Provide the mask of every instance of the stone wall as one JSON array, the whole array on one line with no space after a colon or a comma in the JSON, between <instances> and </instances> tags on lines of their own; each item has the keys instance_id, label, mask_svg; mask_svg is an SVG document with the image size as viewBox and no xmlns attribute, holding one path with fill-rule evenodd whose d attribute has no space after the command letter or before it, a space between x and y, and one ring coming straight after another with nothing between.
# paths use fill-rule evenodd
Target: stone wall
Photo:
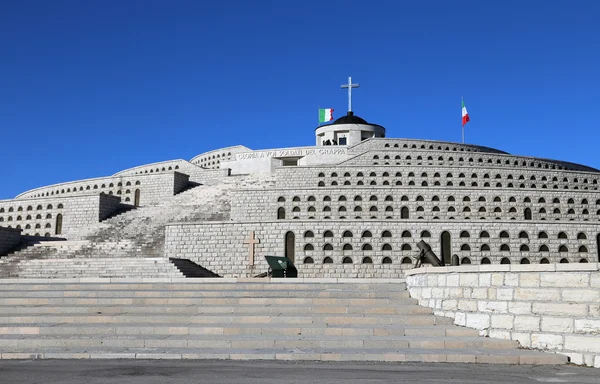
<instances>
[{"instance_id":1,"label":"stone wall","mask_svg":"<svg viewBox=\"0 0 600 384\"><path fill-rule=\"evenodd\" d=\"M350 148L357 152L361 152L369 150L401 148L424 149L443 151L460 152L478 152L501 153L507 153L496 149L477 145L428 140L399 138L370 138Z\"/></svg>"},{"instance_id":2,"label":"stone wall","mask_svg":"<svg viewBox=\"0 0 600 384\"><path fill-rule=\"evenodd\" d=\"M118 197L102 194L83 196L65 199L64 203L61 203L64 208L59 212L62 216L62 230L60 234L55 235L59 237L69 237L78 233L84 228L97 223L109 215L120 206Z\"/></svg>"},{"instance_id":3,"label":"stone wall","mask_svg":"<svg viewBox=\"0 0 600 384\"><path fill-rule=\"evenodd\" d=\"M266 255L281 256L285 255L285 240L287 232L294 233L295 264L301 277L375 277L396 278L402 276L402 271L411 267L415 239L403 238L400 232L390 230L390 222L347 222L333 221L329 222L299 221L290 221L236 222L182 223L168 225L165 230L165 256L191 260L224 277L251 276L268 270L268 265L264 259ZM255 245L255 269L247 268L249 248L244 242L248 239L251 231L255 231L255 237L261 242Z\"/></svg>"},{"instance_id":4,"label":"stone wall","mask_svg":"<svg viewBox=\"0 0 600 384\"><path fill-rule=\"evenodd\" d=\"M408 139L371 138L350 148L350 152L358 155L368 151L374 151L378 150L389 151L396 151L411 150L416 152L420 150L428 150L431 155L453 156L458 158L465 157L465 163L468 163L468 157L473 157L473 163L479 163L480 153L488 153L502 155L498 157L492 157L495 161L495 166L512 165L534 168L545 168L570 170L592 172L598 172L598 170L584 165L564 161L543 159L531 157L515 156L499 150L487 147L481 146L448 142ZM514 160L519 160L519 164L514 164Z\"/></svg>"},{"instance_id":5,"label":"stone wall","mask_svg":"<svg viewBox=\"0 0 600 384\"><path fill-rule=\"evenodd\" d=\"M103 221L114 213L122 207L121 199L117 196L113 196L104 194L100 194L99 198L98 215L98 221Z\"/></svg>"},{"instance_id":6,"label":"stone wall","mask_svg":"<svg viewBox=\"0 0 600 384\"><path fill-rule=\"evenodd\" d=\"M77 181L58 184L39 188L22 193L15 200L52 197L68 197L103 193L121 197L121 201L125 204L134 204L136 190L140 190L140 205L144 205L157 203L166 197L172 196L175 190L180 187L183 182L188 176L178 172L172 171L155 174L143 174L127 176L115 176ZM0 204L12 201L8 200L0 202Z\"/></svg>"},{"instance_id":7,"label":"stone wall","mask_svg":"<svg viewBox=\"0 0 600 384\"><path fill-rule=\"evenodd\" d=\"M8 228L0 226L0 256L5 255L10 251L19 245L21 241L21 229Z\"/></svg>"},{"instance_id":8,"label":"stone wall","mask_svg":"<svg viewBox=\"0 0 600 384\"><path fill-rule=\"evenodd\" d=\"M176 171L188 175L190 183L191 182L202 184L211 184L222 179L224 177L228 176L228 169L209 169L203 168L199 165L193 164L185 160L180 159L178 160L174 160L144 165L132 168L117 173L113 176L130 176L146 174L169 173Z\"/></svg>"},{"instance_id":9,"label":"stone wall","mask_svg":"<svg viewBox=\"0 0 600 384\"><path fill-rule=\"evenodd\" d=\"M257 191L253 190L240 190L235 192L232 207L232 218L240 220L256 220L264 218L276 218L278 208L283 207L290 218L309 219L339 218L372 217L396 219L406 218L430 220L463 219L525 220L525 210L530 210L532 221L591 221L600 219L600 194L591 191L541 190L534 191L521 189L511 190L491 188L486 189L430 187L428 188L355 186L351 188L338 187L318 188L281 188ZM401 214L405 206L407 216Z\"/></svg>"},{"instance_id":10,"label":"stone wall","mask_svg":"<svg viewBox=\"0 0 600 384\"><path fill-rule=\"evenodd\" d=\"M563 223L550 229L546 228L543 223L515 222L494 222L493 226L483 229L478 221L460 221L430 222L414 220L398 221L368 220L282 220L276 221L266 220L262 222L241 222L178 224L167 228L167 246L170 257L178 257L182 254L197 258L200 264L210 262L214 264L227 263L227 256L247 254L247 248L238 240L253 230L265 229L261 244L256 248L259 255L283 255L285 232L292 231L296 239L296 263L300 264L305 257L310 256L316 264L323 264L324 257L332 257L334 263L341 263L344 256L350 256L356 264L365 256L375 256L374 263L381 263L383 257L390 256L394 264L403 261L410 266L418 252L416 245L421 239L429 243L436 254L441 255L441 236L444 231L451 236L450 255L456 254L463 263L468 259L470 263L481 264L485 259L492 264L499 264L508 261L513 264L523 263L525 259L532 264L565 262L578 263L583 260L593 262L598 260L598 249L596 244L597 226L592 223L585 224ZM313 246L313 251L304 250L308 243ZM314 237L305 237L306 231L311 231ZM345 231L351 231L352 237L344 236ZM351 245L352 250L342 248L347 244ZM333 248L329 250L322 249L328 244ZM210 253L215 259L203 258ZM331 232L331 237L324 236L326 231ZM364 250L370 246L373 250Z\"/></svg>"},{"instance_id":11,"label":"stone wall","mask_svg":"<svg viewBox=\"0 0 600 384\"><path fill-rule=\"evenodd\" d=\"M540 349L569 355L572 363L600 367L600 263L578 264L521 265L443 267L414 269L406 272L408 289L412 297L418 299L420 305L433 308L435 314L453 318L455 324L478 329L482 335L496 338L518 340L523 347Z\"/></svg>"},{"instance_id":12,"label":"stone wall","mask_svg":"<svg viewBox=\"0 0 600 384\"><path fill-rule=\"evenodd\" d=\"M200 154L191 159L189 162L203 168L217 169L221 167L221 162L226 161L230 161L235 160L238 153L252 152L252 150L242 145L236 145L238 146L233 146L214 150Z\"/></svg>"},{"instance_id":13,"label":"stone wall","mask_svg":"<svg viewBox=\"0 0 600 384\"><path fill-rule=\"evenodd\" d=\"M91 194L78 196L62 197L57 196L40 198L0 201L0 226L22 229L22 234L29 236L64 237L78 233L83 227L97 223L113 213L121 206L120 197L103 194Z\"/></svg>"},{"instance_id":14,"label":"stone wall","mask_svg":"<svg viewBox=\"0 0 600 384\"><path fill-rule=\"evenodd\" d=\"M229 176L229 169L225 168L205 169L191 164L188 166L182 167L181 172L189 175L189 181L200 184L213 184L217 183L221 181L225 178Z\"/></svg>"},{"instance_id":15,"label":"stone wall","mask_svg":"<svg viewBox=\"0 0 600 384\"><path fill-rule=\"evenodd\" d=\"M541 190L577 190L598 190L600 174L596 172L563 171L547 169L521 169L509 167L501 168L484 164L466 164L458 163L451 164L417 164L413 163L409 165L362 165L342 164L334 166L302 167L283 167L276 170L278 188L334 187L336 186L352 188L358 186L405 186L420 189L424 187L463 187L481 190L491 188L517 189L522 188Z\"/></svg>"},{"instance_id":16,"label":"stone wall","mask_svg":"<svg viewBox=\"0 0 600 384\"><path fill-rule=\"evenodd\" d=\"M439 151L431 151L416 149L399 149L385 148L382 150L374 150L354 156L350 159L343 163L343 165L433 165L444 166L453 165L504 168L509 168L523 170L532 169L561 170L578 172L580 171L597 173L596 169L580 165L576 165L559 161L540 159L522 156L516 156L505 154L488 154L480 153L476 154L454 153L443 153Z\"/></svg>"},{"instance_id":17,"label":"stone wall","mask_svg":"<svg viewBox=\"0 0 600 384\"><path fill-rule=\"evenodd\" d=\"M500 191L484 191L476 194L458 190L445 191L436 189L407 191L384 188L370 189L356 188L352 190L335 189L321 190L310 189L242 190L233 194L231 206L231 218L235 221L247 221L276 220L279 213L284 215L284 222L291 220L307 221L306 227L328 225L332 221L342 229L356 222L369 229L381 227L391 231L396 236L411 234L408 243L414 250L415 243L422 238L431 245L435 253L441 255L441 234L446 231L450 236L450 255L456 254L463 263L479 264L483 262L500 263L507 258L511 263L570 262L590 261L595 262L599 260L598 241L599 230L596 213L583 215L583 209L594 210L598 207L592 193L585 194L591 201L582 205L583 198L572 204L568 201L572 193L561 191L548 196L545 203L538 203L540 195L532 195L527 191L518 190L512 196L514 202ZM538 210L545 206L550 213L556 208L565 214L551 213L540 220L523 220L522 216L524 209ZM409 218L403 220L402 209L407 208ZM579 214L568 214L568 209L573 209ZM448 202L448 196L453 196L454 201ZM478 212L483 206L487 212ZM448 212L451 206L454 212Z\"/></svg>"}]
</instances>

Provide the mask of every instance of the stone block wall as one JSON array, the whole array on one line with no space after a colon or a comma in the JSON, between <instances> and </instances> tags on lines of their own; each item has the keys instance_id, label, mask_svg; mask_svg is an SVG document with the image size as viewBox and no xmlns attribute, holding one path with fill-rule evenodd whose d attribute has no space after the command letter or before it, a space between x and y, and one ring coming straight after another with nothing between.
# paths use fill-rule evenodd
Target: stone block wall
<instances>
[{"instance_id":1,"label":"stone block wall","mask_svg":"<svg viewBox=\"0 0 600 384\"><path fill-rule=\"evenodd\" d=\"M211 169L203 168L199 165L193 164L185 160L179 159L178 160L174 160L149 164L132 168L119 172L114 175L119 177L128 176L143 175L165 173L171 173L174 171L189 175L189 181L192 182L202 184L211 184L221 180L224 177L228 176L228 169Z\"/></svg>"},{"instance_id":2,"label":"stone block wall","mask_svg":"<svg viewBox=\"0 0 600 384\"><path fill-rule=\"evenodd\" d=\"M0 226L22 229L22 235L33 236L60 237L68 237L79 232L83 227L97 223L110 215L121 206L120 197L103 194L90 194L77 196L63 197L58 196L30 199L8 200L0 201Z\"/></svg>"},{"instance_id":3,"label":"stone block wall","mask_svg":"<svg viewBox=\"0 0 600 384\"><path fill-rule=\"evenodd\" d=\"M600 367L600 263L580 264L470 266L414 269L406 272L408 289L412 297L418 299L420 305L433 308L435 314L453 318L455 324L480 330L482 335L496 338L518 340L523 347L539 349L568 355L573 363Z\"/></svg>"},{"instance_id":4,"label":"stone block wall","mask_svg":"<svg viewBox=\"0 0 600 384\"><path fill-rule=\"evenodd\" d=\"M178 193L185 189L188 186L189 182L189 175L178 172L174 172L173 176L173 186L172 193L160 197L169 197Z\"/></svg>"},{"instance_id":5,"label":"stone block wall","mask_svg":"<svg viewBox=\"0 0 600 384\"><path fill-rule=\"evenodd\" d=\"M456 165L470 167L483 167L510 168L518 171L520 170L535 169L575 171L594 172L594 170L588 167L569 164L563 162L520 156L516 156L505 154L488 154L480 153L476 154L454 153L444 153L437 151L431 151L415 149L400 149L384 148L384 150L374 150L354 156L350 159L344 162L343 165L433 165L443 166Z\"/></svg>"},{"instance_id":6,"label":"stone block wall","mask_svg":"<svg viewBox=\"0 0 600 384\"><path fill-rule=\"evenodd\" d=\"M121 200L118 196L114 196L103 194L99 194L98 217L98 221L102 221L113 214L116 211L122 207Z\"/></svg>"},{"instance_id":7,"label":"stone block wall","mask_svg":"<svg viewBox=\"0 0 600 384\"><path fill-rule=\"evenodd\" d=\"M10 251L19 245L21 241L21 229L8 228L0 226L0 256L6 255Z\"/></svg>"},{"instance_id":8,"label":"stone block wall","mask_svg":"<svg viewBox=\"0 0 600 384\"><path fill-rule=\"evenodd\" d=\"M555 214L552 219L533 221L509 216L511 207L522 211L524 206L537 210L541 206L565 208L571 206L579 210L586 205L577 200L577 204L570 204L568 192L561 191L552 195L561 201L555 204L550 196L546 203L539 203L526 191L516 191L514 204L508 197L491 191L475 194L454 190L447 192L455 196L455 201L449 203L447 197L433 201L437 193L434 189L409 191L384 188L373 189L357 188L352 190L335 189L321 190L306 189L282 190L244 190L236 192L232 198L231 217L233 221L248 221L277 220L279 208L285 215L285 223L291 219L307 223L306 228L317 225L336 226L341 229L360 223L364 229L380 228L391 231L394 236L411 236L398 245L405 247L405 242L413 249L421 238L430 244L437 255L441 255L441 234L446 231L450 236L449 247L451 256L456 254L463 263L480 264L484 262L499 264L506 258L513 264L525 263L599 261L599 229L596 221L572 221L568 215ZM464 211L467 207L475 212L480 207L486 207L486 213L480 213L474 217ZM402 219L401 211L404 207L408 208L410 219ZM454 207L456 212L449 217L449 207ZM588 207L596 207L595 201L589 201ZM441 208L435 217L433 207ZM502 212L494 213L495 207L500 208ZM423 212L418 211L419 207L425 207ZM484 222L478 216L486 217ZM480 202L481 197L487 201Z\"/></svg>"},{"instance_id":9,"label":"stone block wall","mask_svg":"<svg viewBox=\"0 0 600 384\"><path fill-rule=\"evenodd\" d=\"M58 184L39 188L22 193L14 200L19 200L39 198L48 198L71 197L86 195L103 193L116 196L121 197L121 203L134 205L136 190L140 190L140 205L156 204L166 197L172 196L181 190L183 184L187 185L188 176L178 172L170 171L162 173L144 174L125 176L115 176L77 181Z\"/></svg>"},{"instance_id":10,"label":"stone block wall","mask_svg":"<svg viewBox=\"0 0 600 384\"><path fill-rule=\"evenodd\" d=\"M191 159L189 162L203 168L217 169L221 167L221 162L228 162L236 159L236 155L240 153L252 152L252 150L242 145L239 145L218 149L200 154Z\"/></svg>"},{"instance_id":11,"label":"stone block wall","mask_svg":"<svg viewBox=\"0 0 600 384\"><path fill-rule=\"evenodd\" d=\"M258 220L265 217L276 218L279 207L285 208L287 216L302 219L346 218L351 219L357 216L368 218L372 217L397 219L404 218L431 220L460 219L468 218L475 220L524 220L527 208L531 213L531 221L549 221L548 225L557 220L570 221L591 221L600 219L600 194L591 191L539 190L535 191L519 189L513 190L433 187L420 188L381 186L377 187L355 186L351 188L338 187L318 188L290 188L262 190L258 193L254 190L244 190L236 191L232 206L232 218L240 220ZM402 215L402 208L406 208L408 217ZM372 214L373 206L377 210Z\"/></svg>"},{"instance_id":12,"label":"stone block wall","mask_svg":"<svg viewBox=\"0 0 600 384\"><path fill-rule=\"evenodd\" d=\"M357 152L361 152L369 150L401 148L424 149L453 152L477 152L500 153L507 153L496 149L482 146L449 142L414 139L392 138L370 138L350 148Z\"/></svg>"},{"instance_id":13,"label":"stone block wall","mask_svg":"<svg viewBox=\"0 0 600 384\"><path fill-rule=\"evenodd\" d=\"M55 236L68 238L79 233L81 229L97 223L102 219L114 212L119 206L119 197L101 194L82 196L64 199L62 204L63 208L60 213L63 219L62 226L62 233Z\"/></svg>"},{"instance_id":14,"label":"stone block wall","mask_svg":"<svg viewBox=\"0 0 600 384\"><path fill-rule=\"evenodd\" d=\"M357 186L406 186L418 189L422 187L462 187L482 190L493 188L516 189L521 188L536 189L536 191L569 189L574 194L581 190L597 190L600 182L600 173L527 168L519 169L507 167L501 168L486 164L455 162L444 164L415 162L410 164L388 165L362 165L342 164L335 166L305 167L283 167L276 170L278 187L287 188L325 187L345 186L351 188Z\"/></svg>"},{"instance_id":15,"label":"stone block wall","mask_svg":"<svg viewBox=\"0 0 600 384\"><path fill-rule=\"evenodd\" d=\"M482 146L461 144L457 143L408 139L388 139L374 138L358 144L350 148L350 152L359 155L366 151L374 151L378 150L391 151L396 151L411 150L415 152L422 150L428 150L431 155L437 155L461 157L465 157L465 162L468 162L468 157L473 157L473 163L478 163L479 154L498 154L498 157L488 157L494 159L495 166L518 166L534 168L542 168L559 169L590 172L597 172L598 170L584 165L557 160L549 160L531 157L518 156L514 156L502 151L492 148ZM518 164L513 163L516 160L520 160ZM507 160L511 160L508 164Z\"/></svg>"},{"instance_id":16,"label":"stone block wall","mask_svg":"<svg viewBox=\"0 0 600 384\"><path fill-rule=\"evenodd\" d=\"M269 270L264 255L281 256L285 255L285 244L286 234L290 233L294 235L295 264L301 277L377 277L394 278L401 277L404 270L412 267L411 257L415 254L414 247L415 239L403 238L398 231L390 231L390 223L382 222L341 222L289 221L180 223L168 225L165 230L165 256L191 260L224 277L251 276ZM243 243L250 237L250 231L255 231L255 237L261 242L255 245L255 268L248 268L249 245Z\"/></svg>"}]
</instances>

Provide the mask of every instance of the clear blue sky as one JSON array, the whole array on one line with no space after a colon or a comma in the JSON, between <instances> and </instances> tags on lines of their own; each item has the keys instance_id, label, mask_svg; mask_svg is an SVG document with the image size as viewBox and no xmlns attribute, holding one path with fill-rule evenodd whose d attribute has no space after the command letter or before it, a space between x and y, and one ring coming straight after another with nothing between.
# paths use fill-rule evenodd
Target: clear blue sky
<instances>
[{"instance_id":1,"label":"clear blue sky","mask_svg":"<svg viewBox=\"0 0 600 384\"><path fill-rule=\"evenodd\" d=\"M336 118L347 112L347 94L339 87L350 75L361 87L354 92L353 105L356 115L386 127L388 137L460 141L460 99L463 95L472 120L466 127L466 142L503 149L511 153L567 160L600 168L600 1L571 0L470 1L234 0L212 1L96 0L4 1L0 7L0 124L1 136L0 198L11 198L25 190L54 183L109 175L132 166L179 158L188 159L205 151L237 144L259 149L313 144L318 106L334 108Z\"/></svg>"}]
</instances>

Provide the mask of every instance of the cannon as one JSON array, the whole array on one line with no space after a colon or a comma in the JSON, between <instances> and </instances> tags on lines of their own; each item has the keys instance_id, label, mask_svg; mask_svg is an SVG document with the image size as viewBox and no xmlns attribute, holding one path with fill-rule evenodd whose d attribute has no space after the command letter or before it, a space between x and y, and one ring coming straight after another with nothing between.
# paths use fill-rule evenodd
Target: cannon
<instances>
[{"instance_id":1,"label":"cannon","mask_svg":"<svg viewBox=\"0 0 600 384\"><path fill-rule=\"evenodd\" d=\"M431 246L427 243L422 240L416 245L420 249L420 253L417 262L416 267L418 267L425 261L429 262L433 266L444 266L443 261L438 258L435 253L431 250Z\"/></svg>"}]
</instances>

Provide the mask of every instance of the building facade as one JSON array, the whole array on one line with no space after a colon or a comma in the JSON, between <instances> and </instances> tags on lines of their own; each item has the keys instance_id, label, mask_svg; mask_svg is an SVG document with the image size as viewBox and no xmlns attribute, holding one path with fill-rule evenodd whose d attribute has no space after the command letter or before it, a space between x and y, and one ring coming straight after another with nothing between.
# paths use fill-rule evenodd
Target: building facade
<instances>
[{"instance_id":1,"label":"building facade","mask_svg":"<svg viewBox=\"0 0 600 384\"><path fill-rule=\"evenodd\" d=\"M240 184L228 195L230 210L228 220L209 220L166 223L164 227L164 256L190 260L222 276L252 276L268 269L264 257L268 255L287 256L293 260L302 277L396 277L413 266L418 255L417 243L424 239L442 260L449 264L455 254L461 264L506 264L599 262L600 214L599 171L587 166L561 161L513 155L488 147L436 141L385 138L385 129L350 113L330 124L315 129L316 145L255 151L243 146L228 147L198 155L189 161L175 160L145 165L122 171L110 177L82 180L39 188L22 193L14 199L0 201L0 228L10 229L13 243L15 229L21 230L22 239L74 238L86 228L131 207L149 208L187 190L233 182L247 175L262 175L264 182L249 186Z\"/></svg>"}]
</instances>

